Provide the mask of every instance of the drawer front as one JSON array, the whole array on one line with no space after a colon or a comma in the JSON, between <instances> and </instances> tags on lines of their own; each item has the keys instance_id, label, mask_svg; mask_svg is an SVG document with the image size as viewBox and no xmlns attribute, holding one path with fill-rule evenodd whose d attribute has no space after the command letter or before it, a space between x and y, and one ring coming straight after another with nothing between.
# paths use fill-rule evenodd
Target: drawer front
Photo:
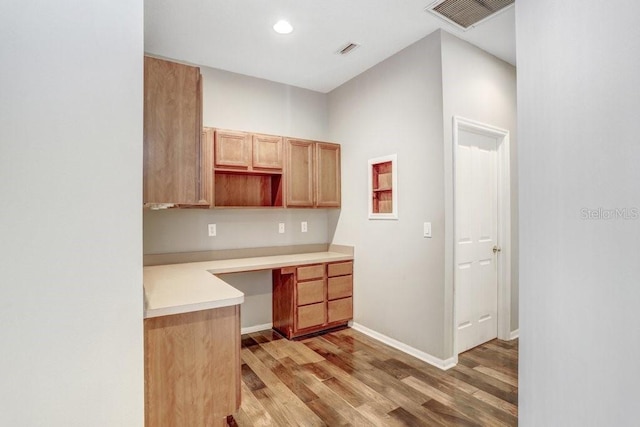
<instances>
[{"instance_id":1,"label":"drawer front","mask_svg":"<svg viewBox=\"0 0 640 427\"><path fill-rule=\"evenodd\" d=\"M353 316L352 297L345 298L331 301L328 302L328 323L351 320Z\"/></svg>"},{"instance_id":2,"label":"drawer front","mask_svg":"<svg viewBox=\"0 0 640 427\"><path fill-rule=\"evenodd\" d=\"M330 300L342 298L352 296L352 275L346 275L348 276L332 277L328 279L328 299Z\"/></svg>"},{"instance_id":3,"label":"drawer front","mask_svg":"<svg viewBox=\"0 0 640 427\"><path fill-rule=\"evenodd\" d=\"M298 307L297 316L297 329L302 329L314 326L318 326L325 323L325 303L318 303L309 305Z\"/></svg>"},{"instance_id":4,"label":"drawer front","mask_svg":"<svg viewBox=\"0 0 640 427\"><path fill-rule=\"evenodd\" d=\"M330 277L346 275L351 275L353 272L353 264L352 260L347 262L333 263L328 265L328 276Z\"/></svg>"},{"instance_id":5,"label":"drawer front","mask_svg":"<svg viewBox=\"0 0 640 427\"><path fill-rule=\"evenodd\" d=\"M313 281L301 282L297 283L297 305L303 305L321 302L325 301L324 300L324 280L315 280Z\"/></svg>"},{"instance_id":6,"label":"drawer front","mask_svg":"<svg viewBox=\"0 0 640 427\"><path fill-rule=\"evenodd\" d=\"M314 265L299 267L297 269L297 280L307 280L319 278L324 278L324 264L317 264L319 265Z\"/></svg>"}]
</instances>

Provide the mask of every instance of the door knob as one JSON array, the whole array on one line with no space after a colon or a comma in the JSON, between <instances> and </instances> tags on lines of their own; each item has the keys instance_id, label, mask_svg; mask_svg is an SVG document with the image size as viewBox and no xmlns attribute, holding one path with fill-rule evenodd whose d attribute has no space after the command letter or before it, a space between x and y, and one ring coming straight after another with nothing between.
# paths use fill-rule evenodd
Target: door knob
<instances>
[{"instance_id":1,"label":"door knob","mask_svg":"<svg viewBox=\"0 0 640 427\"><path fill-rule=\"evenodd\" d=\"M501 252L501 248L497 245L494 245L492 250L494 254L500 252Z\"/></svg>"}]
</instances>

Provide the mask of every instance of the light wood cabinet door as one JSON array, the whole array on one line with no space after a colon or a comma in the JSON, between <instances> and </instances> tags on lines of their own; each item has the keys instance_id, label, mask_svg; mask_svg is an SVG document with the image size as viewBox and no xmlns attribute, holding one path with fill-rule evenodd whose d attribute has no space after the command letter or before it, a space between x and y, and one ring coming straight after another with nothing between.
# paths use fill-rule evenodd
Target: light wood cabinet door
<instances>
[{"instance_id":1,"label":"light wood cabinet door","mask_svg":"<svg viewBox=\"0 0 640 427\"><path fill-rule=\"evenodd\" d=\"M296 330L299 330L316 326L322 326L326 321L325 313L326 311L324 302L320 303L302 306L297 308L297 325Z\"/></svg>"},{"instance_id":2,"label":"light wood cabinet door","mask_svg":"<svg viewBox=\"0 0 640 427\"><path fill-rule=\"evenodd\" d=\"M347 321L353 318L353 301L351 296L347 298L339 299L327 302L327 307L328 323Z\"/></svg>"},{"instance_id":3,"label":"light wood cabinet door","mask_svg":"<svg viewBox=\"0 0 640 427\"><path fill-rule=\"evenodd\" d=\"M316 280L297 283L297 305L300 306L314 303L323 302L325 296L324 293L324 280L320 279L321 280Z\"/></svg>"},{"instance_id":4,"label":"light wood cabinet door","mask_svg":"<svg viewBox=\"0 0 640 427\"><path fill-rule=\"evenodd\" d=\"M340 145L327 143L316 143L316 206L321 207L340 207L341 203L341 184Z\"/></svg>"},{"instance_id":5,"label":"light wood cabinet door","mask_svg":"<svg viewBox=\"0 0 640 427\"><path fill-rule=\"evenodd\" d=\"M303 266L297 268L297 280L308 280L318 278L323 278L325 269L323 264L316 264L314 265Z\"/></svg>"},{"instance_id":6,"label":"light wood cabinet door","mask_svg":"<svg viewBox=\"0 0 640 427\"><path fill-rule=\"evenodd\" d=\"M143 141L144 148L143 171L143 202L147 205L161 203L168 203L188 205L202 205L204 197L201 193L201 131L202 127L201 110L201 78L199 68L144 56L144 116Z\"/></svg>"},{"instance_id":7,"label":"light wood cabinet door","mask_svg":"<svg viewBox=\"0 0 640 427\"><path fill-rule=\"evenodd\" d=\"M227 168L241 170L247 170L251 169L252 159L252 150L251 135L244 132L220 130L216 130L215 135L215 168Z\"/></svg>"},{"instance_id":8,"label":"light wood cabinet door","mask_svg":"<svg viewBox=\"0 0 640 427\"><path fill-rule=\"evenodd\" d=\"M145 425L149 427L166 426L226 426L226 416L236 413L241 403L241 366L240 305L145 319L144 324L144 343Z\"/></svg>"},{"instance_id":9,"label":"light wood cabinet door","mask_svg":"<svg viewBox=\"0 0 640 427\"><path fill-rule=\"evenodd\" d=\"M253 169L257 170L264 169L276 171L283 169L283 158L282 137L276 136L254 134L252 137L253 146L252 165Z\"/></svg>"},{"instance_id":10,"label":"light wood cabinet door","mask_svg":"<svg viewBox=\"0 0 640 427\"><path fill-rule=\"evenodd\" d=\"M332 277L328 279L328 284L327 299L332 300L352 296L353 281L351 275L347 275L349 276Z\"/></svg>"},{"instance_id":11,"label":"light wood cabinet door","mask_svg":"<svg viewBox=\"0 0 640 427\"><path fill-rule=\"evenodd\" d=\"M340 262L332 263L328 264L327 271L327 276L332 277L346 275L351 275L353 272L353 261L347 261L345 262Z\"/></svg>"},{"instance_id":12,"label":"light wood cabinet door","mask_svg":"<svg viewBox=\"0 0 640 427\"><path fill-rule=\"evenodd\" d=\"M292 139L287 139L286 142L288 154L286 177L287 184L286 203L287 207L314 207L314 199L315 143L311 141Z\"/></svg>"}]
</instances>

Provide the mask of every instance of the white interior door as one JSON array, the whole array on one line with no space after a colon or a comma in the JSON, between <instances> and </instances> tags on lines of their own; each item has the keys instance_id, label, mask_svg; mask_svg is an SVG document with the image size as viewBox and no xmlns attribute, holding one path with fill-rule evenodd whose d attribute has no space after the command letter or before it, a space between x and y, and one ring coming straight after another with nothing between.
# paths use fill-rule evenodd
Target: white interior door
<instances>
[{"instance_id":1,"label":"white interior door","mask_svg":"<svg viewBox=\"0 0 640 427\"><path fill-rule=\"evenodd\" d=\"M455 164L455 260L454 287L456 295L457 354L497 337L497 308L498 304L497 255L494 251L497 241L498 218L497 141L496 137L483 135L465 130L459 130Z\"/></svg>"}]
</instances>

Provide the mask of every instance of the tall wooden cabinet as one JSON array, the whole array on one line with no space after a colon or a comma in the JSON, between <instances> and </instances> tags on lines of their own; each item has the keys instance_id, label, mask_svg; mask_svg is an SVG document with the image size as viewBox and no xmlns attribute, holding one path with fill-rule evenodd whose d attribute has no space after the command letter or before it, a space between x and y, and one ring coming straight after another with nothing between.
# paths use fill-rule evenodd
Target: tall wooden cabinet
<instances>
[{"instance_id":1,"label":"tall wooden cabinet","mask_svg":"<svg viewBox=\"0 0 640 427\"><path fill-rule=\"evenodd\" d=\"M340 176L340 145L288 138L286 139L287 155L286 179L287 183L286 207L340 207L341 203Z\"/></svg>"},{"instance_id":2,"label":"tall wooden cabinet","mask_svg":"<svg viewBox=\"0 0 640 427\"><path fill-rule=\"evenodd\" d=\"M273 328L289 339L345 325L353 318L353 261L316 264L282 268L273 271Z\"/></svg>"},{"instance_id":3,"label":"tall wooden cabinet","mask_svg":"<svg viewBox=\"0 0 640 427\"><path fill-rule=\"evenodd\" d=\"M203 170L209 169L206 164L211 161L211 155L201 137L202 129L202 104L201 77L199 68L145 56L144 61L144 164L143 201L145 205L164 204L172 204L185 206L206 207L210 205L210 196L201 175Z\"/></svg>"}]
</instances>

